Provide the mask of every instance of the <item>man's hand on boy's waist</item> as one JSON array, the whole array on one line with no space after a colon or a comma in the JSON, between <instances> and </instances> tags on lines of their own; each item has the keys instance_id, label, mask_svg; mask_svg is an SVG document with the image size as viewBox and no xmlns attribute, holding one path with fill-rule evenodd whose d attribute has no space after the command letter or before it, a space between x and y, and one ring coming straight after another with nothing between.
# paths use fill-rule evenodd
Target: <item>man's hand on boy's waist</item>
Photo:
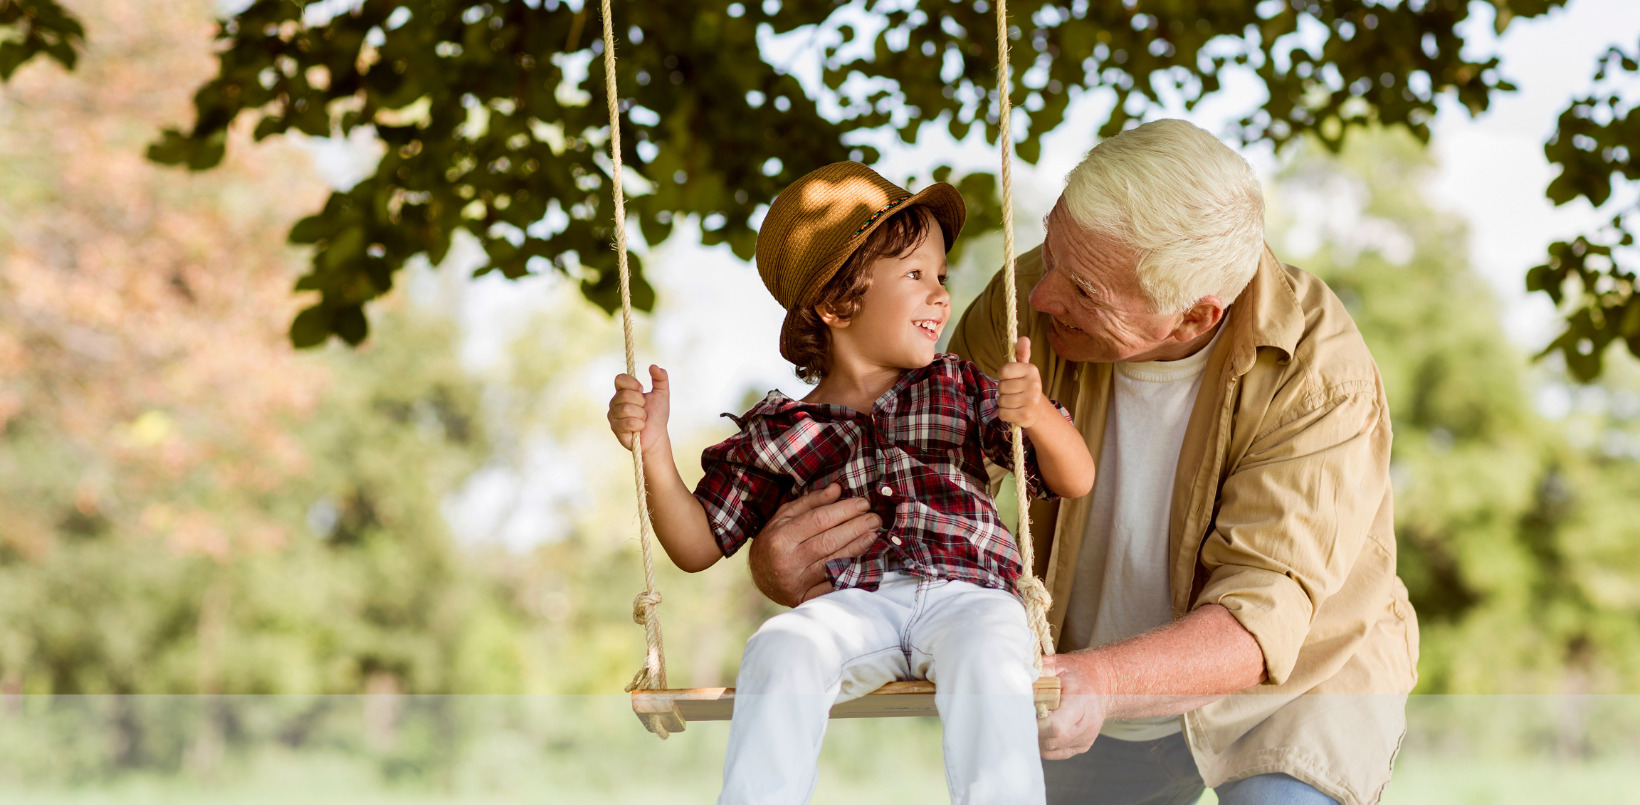
<instances>
[{"instance_id":1,"label":"man's hand on boy's waist","mask_svg":"<svg viewBox=\"0 0 1640 805\"><path fill-rule=\"evenodd\" d=\"M787 502L777 509L765 528L750 543L748 561L754 583L772 601L792 608L811 598L828 593L833 589L824 565L829 559L854 557L864 553L876 539L876 531L881 525L880 518L869 512L869 503L863 498L839 499L842 489L837 483Z\"/></svg>"}]
</instances>

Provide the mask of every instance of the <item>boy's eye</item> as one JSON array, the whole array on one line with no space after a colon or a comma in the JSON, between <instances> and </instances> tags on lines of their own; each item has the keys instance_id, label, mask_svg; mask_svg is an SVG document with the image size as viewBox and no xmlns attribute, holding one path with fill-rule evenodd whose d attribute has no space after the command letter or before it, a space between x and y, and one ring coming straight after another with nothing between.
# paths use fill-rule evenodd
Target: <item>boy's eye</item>
<instances>
[{"instance_id":1,"label":"boy's eye","mask_svg":"<svg viewBox=\"0 0 1640 805\"><path fill-rule=\"evenodd\" d=\"M944 286L948 283L949 277L945 274L941 274L938 278L939 283Z\"/></svg>"},{"instance_id":2,"label":"boy's eye","mask_svg":"<svg viewBox=\"0 0 1640 805\"><path fill-rule=\"evenodd\" d=\"M907 273L908 277L915 280L921 280L922 271L919 269L914 269Z\"/></svg>"}]
</instances>

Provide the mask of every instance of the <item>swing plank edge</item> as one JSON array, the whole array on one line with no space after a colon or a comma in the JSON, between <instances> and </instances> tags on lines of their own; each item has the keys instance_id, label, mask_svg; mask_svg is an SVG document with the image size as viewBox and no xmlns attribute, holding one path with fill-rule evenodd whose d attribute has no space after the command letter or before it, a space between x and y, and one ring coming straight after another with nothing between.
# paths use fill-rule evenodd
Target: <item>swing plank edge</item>
<instances>
[{"instance_id":1,"label":"swing plank edge","mask_svg":"<svg viewBox=\"0 0 1640 805\"><path fill-rule=\"evenodd\" d=\"M710 688L639 690L632 691L633 712L649 728L649 715L660 715L676 721L677 727L667 725L670 732L682 731L684 722L693 721L714 721L729 720L733 711L734 688ZM935 685L925 680L892 682L866 696L835 705L830 712L831 718L860 718L934 716L937 712L934 703ZM1034 682L1034 701L1052 710L1058 707L1060 700L1060 679L1045 675Z\"/></svg>"}]
</instances>

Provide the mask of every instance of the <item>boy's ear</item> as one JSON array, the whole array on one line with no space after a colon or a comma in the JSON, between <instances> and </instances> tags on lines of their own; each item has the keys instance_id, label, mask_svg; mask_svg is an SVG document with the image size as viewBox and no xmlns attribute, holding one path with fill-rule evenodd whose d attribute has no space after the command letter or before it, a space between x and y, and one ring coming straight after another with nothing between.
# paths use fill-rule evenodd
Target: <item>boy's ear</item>
<instances>
[{"instance_id":1,"label":"boy's ear","mask_svg":"<svg viewBox=\"0 0 1640 805\"><path fill-rule=\"evenodd\" d=\"M815 312L828 327L837 328L845 328L849 323L849 319L837 315L829 306L821 305L814 308Z\"/></svg>"}]
</instances>

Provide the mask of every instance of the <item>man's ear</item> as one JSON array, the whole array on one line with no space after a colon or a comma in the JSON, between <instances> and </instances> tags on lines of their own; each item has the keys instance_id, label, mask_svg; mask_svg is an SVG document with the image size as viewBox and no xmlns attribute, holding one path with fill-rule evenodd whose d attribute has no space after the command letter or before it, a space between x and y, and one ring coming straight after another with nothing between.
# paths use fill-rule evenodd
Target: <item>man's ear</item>
<instances>
[{"instance_id":1,"label":"man's ear","mask_svg":"<svg viewBox=\"0 0 1640 805\"><path fill-rule=\"evenodd\" d=\"M1201 299L1186 311L1172 334L1172 339L1179 342L1188 342L1210 331L1221 322L1226 306L1215 296L1208 296Z\"/></svg>"}]
</instances>

